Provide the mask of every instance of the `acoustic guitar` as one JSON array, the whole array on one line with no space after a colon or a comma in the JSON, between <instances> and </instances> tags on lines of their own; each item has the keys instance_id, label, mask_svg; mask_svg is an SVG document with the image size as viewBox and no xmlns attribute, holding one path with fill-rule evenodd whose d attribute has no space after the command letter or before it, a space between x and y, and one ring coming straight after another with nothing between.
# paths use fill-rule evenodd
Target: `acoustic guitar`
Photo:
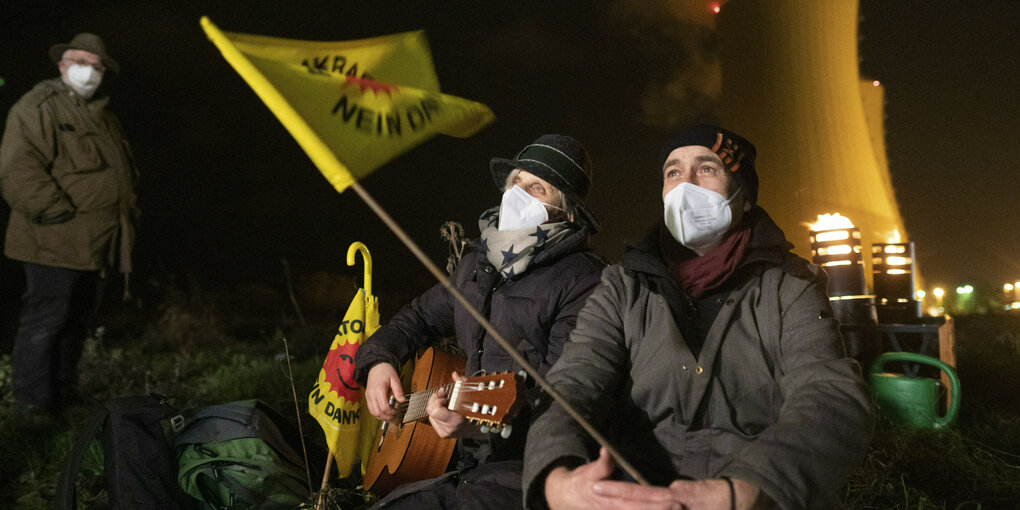
<instances>
[{"instance_id":1,"label":"acoustic guitar","mask_svg":"<svg viewBox=\"0 0 1020 510\"><path fill-rule=\"evenodd\" d=\"M444 387L449 397L449 409L462 415L470 422L480 426L483 431L499 432L504 438L509 436L511 429L510 423L523 405L525 387L522 376L506 373L490 374L468 378L458 382L452 381L451 372L464 370L464 360L447 353L429 348L417 358L409 386L405 383L405 402L396 405L398 415L393 423L383 423L375 438L364 477L364 487L380 496L387 494L401 484L440 476L448 465L454 451L456 439L439 437L428 421L426 406L429 397L439 389Z\"/></svg>"}]
</instances>

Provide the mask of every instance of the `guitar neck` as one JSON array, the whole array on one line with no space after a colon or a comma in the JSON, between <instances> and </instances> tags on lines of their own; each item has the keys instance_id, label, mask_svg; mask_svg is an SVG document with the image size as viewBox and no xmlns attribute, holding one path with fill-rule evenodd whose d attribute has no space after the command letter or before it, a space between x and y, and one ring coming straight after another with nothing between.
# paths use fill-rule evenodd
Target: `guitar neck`
<instances>
[{"instance_id":1,"label":"guitar neck","mask_svg":"<svg viewBox=\"0 0 1020 510\"><path fill-rule=\"evenodd\" d=\"M416 392L407 395L407 406L401 419L401 423L405 424L420 421L424 422L428 420L428 416L426 408L428 399L439 389L446 389L448 395L455 383L447 384L428 389L424 391Z\"/></svg>"},{"instance_id":2,"label":"guitar neck","mask_svg":"<svg viewBox=\"0 0 1020 510\"><path fill-rule=\"evenodd\" d=\"M398 407L404 412L400 419L402 425L418 421L425 422L429 419L426 408L429 398L442 388L448 396L447 408L461 415L476 424L502 427L510 422L523 404L524 381L517 376L506 373L494 373L470 378L437 386L426 390L409 394L406 401Z\"/></svg>"}]
</instances>

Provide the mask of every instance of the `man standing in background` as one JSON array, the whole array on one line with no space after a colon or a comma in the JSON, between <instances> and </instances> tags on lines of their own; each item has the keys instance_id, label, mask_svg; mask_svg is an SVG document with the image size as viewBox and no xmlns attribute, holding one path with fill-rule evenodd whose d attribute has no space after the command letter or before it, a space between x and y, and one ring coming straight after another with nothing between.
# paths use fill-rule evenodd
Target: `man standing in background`
<instances>
[{"instance_id":1,"label":"man standing in background","mask_svg":"<svg viewBox=\"0 0 1020 510\"><path fill-rule=\"evenodd\" d=\"M26 290L12 357L14 394L20 410L31 413L50 414L76 396L78 362L88 329L100 302L107 271L117 265L126 276L131 270L131 251L137 214L134 186L137 175L123 131L117 118L105 108L110 98L96 92L103 81L119 71L119 65L107 53L103 39L91 33L79 33L68 43L51 46L49 56L58 67L61 76L40 82L10 109L0 147L0 193L12 209L5 238L5 256L23 263L26 280Z\"/></svg>"}]
</instances>

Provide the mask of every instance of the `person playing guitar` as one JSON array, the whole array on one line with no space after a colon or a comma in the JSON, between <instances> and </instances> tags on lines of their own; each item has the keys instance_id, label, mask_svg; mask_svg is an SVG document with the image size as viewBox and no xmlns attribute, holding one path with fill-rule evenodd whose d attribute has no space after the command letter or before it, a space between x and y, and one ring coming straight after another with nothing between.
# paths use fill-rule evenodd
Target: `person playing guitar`
<instances>
[{"instance_id":1,"label":"person playing guitar","mask_svg":"<svg viewBox=\"0 0 1020 510\"><path fill-rule=\"evenodd\" d=\"M491 176L503 194L501 204L482 213L479 222L480 235L451 274L451 282L543 376L556 361L588 295L597 286L606 263L589 245L590 235L598 231L598 221L582 202L590 190L592 170L587 151L573 137L544 134L511 159L493 158L490 163ZM355 378L365 389L367 410L393 429L405 423L408 407L425 403L423 415L440 438L457 438L457 453L442 476L406 484L396 488L372 485L366 471L366 488L386 496L372 508L521 508L521 464L531 411L526 404L509 427L498 423L492 428L452 403L458 390L482 386L463 378L500 372L515 373L521 368L440 283L411 301L359 348L355 361ZM435 363L430 354L427 365L436 374L419 376L423 359L419 359L415 371L414 396L408 397L398 374L400 365L433 344L433 339L454 336L465 358L462 373L449 368L455 365ZM393 463L402 467L431 456L419 451ZM475 412L496 412L475 403ZM489 381L484 388L496 389L500 383ZM433 386L433 382L445 383L452 377L454 384ZM398 436L401 430L382 437Z\"/></svg>"}]
</instances>

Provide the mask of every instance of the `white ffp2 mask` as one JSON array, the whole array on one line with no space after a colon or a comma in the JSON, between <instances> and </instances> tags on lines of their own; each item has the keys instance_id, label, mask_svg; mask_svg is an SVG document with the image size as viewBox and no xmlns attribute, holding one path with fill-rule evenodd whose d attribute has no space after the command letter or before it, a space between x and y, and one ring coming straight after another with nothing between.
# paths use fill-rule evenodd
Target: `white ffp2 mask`
<instances>
[{"instance_id":1,"label":"white ffp2 mask","mask_svg":"<svg viewBox=\"0 0 1020 510\"><path fill-rule=\"evenodd\" d=\"M74 64L67 68L67 77L69 84L77 93L86 98L90 98L98 87L102 79L102 74L94 69L92 66L86 66Z\"/></svg>"},{"instance_id":2,"label":"white ffp2 mask","mask_svg":"<svg viewBox=\"0 0 1020 510\"><path fill-rule=\"evenodd\" d=\"M737 192L728 199L716 192L683 181L664 197L664 216L666 227L677 241L686 247L698 251L704 251L716 245L730 226L732 221L732 213L730 205Z\"/></svg>"},{"instance_id":3,"label":"white ffp2 mask","mask_svg":"<svg viewBox=\"0 0 1020 510\"><path fill-rule=\"evenodd\" d=\"M503 193L500 211L498 230L514 230L539 226L549 219L545 204L532 196L519 186L515 185Z\"/></svg>"}]
</instances>

